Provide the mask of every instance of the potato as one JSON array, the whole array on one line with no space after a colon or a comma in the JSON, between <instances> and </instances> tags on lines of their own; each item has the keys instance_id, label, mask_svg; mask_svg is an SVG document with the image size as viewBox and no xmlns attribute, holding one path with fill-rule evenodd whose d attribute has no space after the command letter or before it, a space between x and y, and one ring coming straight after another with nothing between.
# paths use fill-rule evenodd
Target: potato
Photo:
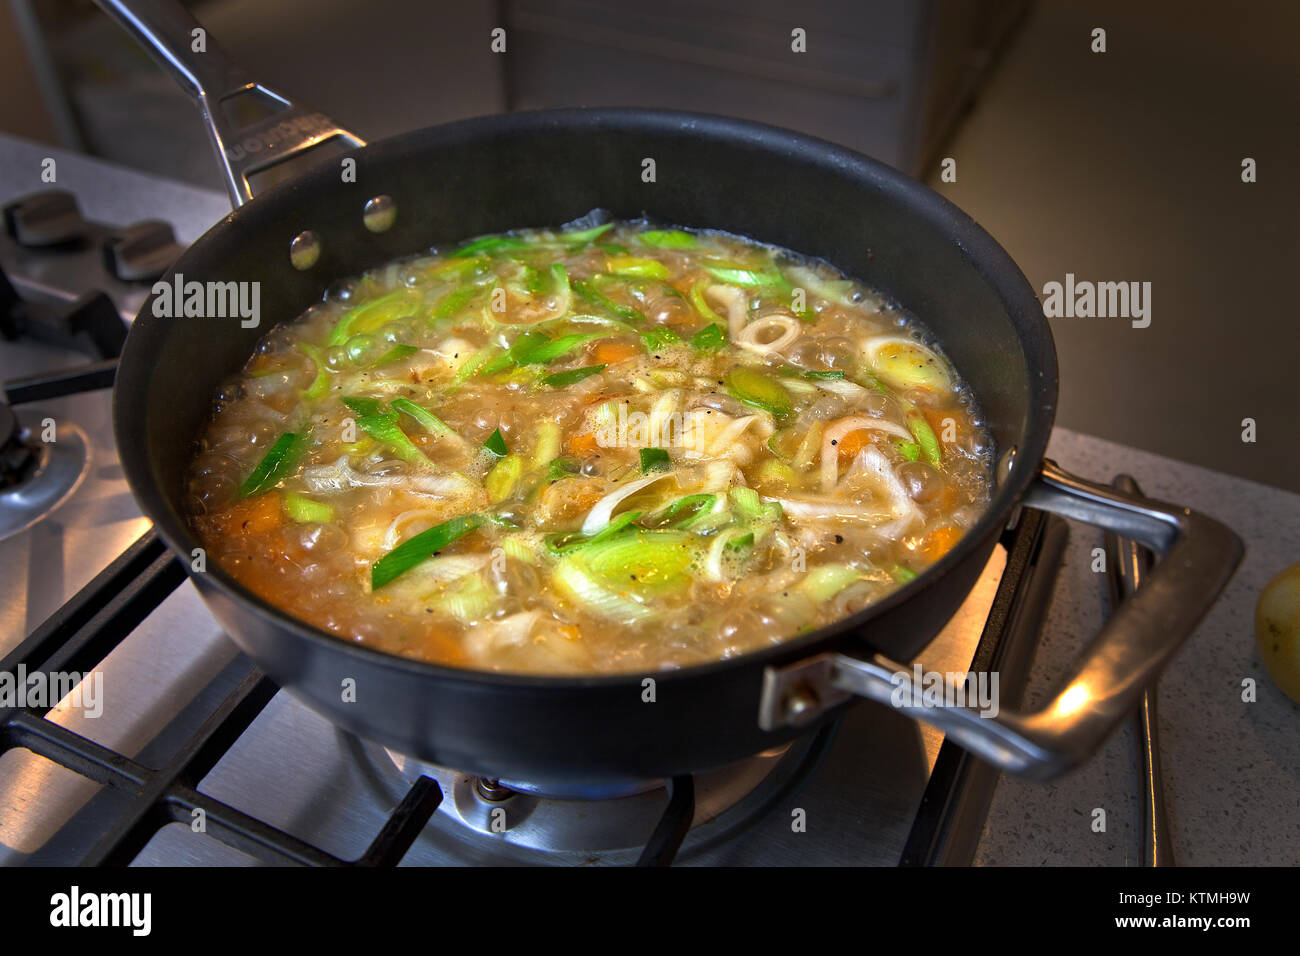
<instances>
[{"instance_id":1,"label":"potato","mask_svg":"<svg viewBox=\"0 0 1300 956\"><path fill-rule=\"evenodd\" d=\"M1278 687L1294 701L1300 704L1300 562L1285 569L1272 579L1261 592L1256 608L1255 622L1257 645L1265 667Z\"/></svg>"}]
</instances>

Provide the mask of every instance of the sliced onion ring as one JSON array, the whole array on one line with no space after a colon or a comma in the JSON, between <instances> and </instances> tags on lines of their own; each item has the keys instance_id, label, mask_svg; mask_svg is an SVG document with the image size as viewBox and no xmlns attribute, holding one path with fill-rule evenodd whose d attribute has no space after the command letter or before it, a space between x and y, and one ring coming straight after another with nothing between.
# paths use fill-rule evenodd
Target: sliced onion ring
<instances>
[{"instance_id":1,"label":"sliced onion ring","mask_svg":"<svg viewBox=\"0 0 1300 956\"><path fill-rule=\"evenodd\" d=\"M612 518L614 511L623 500L651 484L662 479L674 476L674 472L668 471L655 474L622 484L614 491L601 498L588 513L581 527L581 534L588 536L593 535L606 527Z\"/></svg>"},{"instance_id":2,"label":"sliced onion ring","mask_svg":"<svg viewBox=\"0 0 1300 956\"><path fill-rule=\"evenodd\" d=\"M800 337L801 329L799 321L792 316L780 313L773 313L757 319L745 326L733 335L733 341L741 347L761 355L780 354ZM774 339L762 341L760 337L778 327L782 332Z\"/></svg>"},{"instance_id":3,"label":"sliced onion ring","mask_svg":"<svg viewBox=\"0 0 1300 956\"><path fill-rule=\"evenodd\" d=\"M850 433L862 429L886 432L910 441L912 437L911 432L903 426L892 421L862 416L850 416L831 423L823 430L821 453L821 482L823 491L828 492L832 491L838 483L839 473L839 453L838 444Z\"/></svg>"}]
</instances>

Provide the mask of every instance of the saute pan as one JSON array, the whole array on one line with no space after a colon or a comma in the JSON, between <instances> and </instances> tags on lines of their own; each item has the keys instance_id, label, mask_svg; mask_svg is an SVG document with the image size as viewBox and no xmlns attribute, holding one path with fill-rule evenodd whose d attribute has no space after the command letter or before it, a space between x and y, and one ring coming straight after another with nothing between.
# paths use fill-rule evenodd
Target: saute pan
<instances>
[{"instance_id":1,"label":"saute pan","mask_svg":"<svg viewBox=\"0 0 1300 956\"><path fill-rule=\"evenodd\" d=\"M595 208L684 226L719 228L823 258L908 307L931 329L976 394L999 452L998 485L986 512L962 541L936 565L876 605L823 629L734 659L647 675L538 677L453 669L379 653L320 631L266 604L212 564L191 575L206 603L237 645L291 693L349 731L417 758L494 778L567 788L660 778L727 764L808 732L856 700L871 699L937 725L964 746L1006 771L1045 779L1083 761L1132 709L1226 584L1243 551L1235 534L1205 515L1075 478L1043 458L1057 399L1057 366L1051 332L1031 288L1009 256L969 217L929 189L861 155L803 135L733 119L641 109L543 111L495 116L424 129L368 146L320 115L250 80L206 39L205 52L194 52L197 25L181 7L157 0L99 0L102 6L146 45L200 106L236 209L184 252L164 281L259 282L262 324L245 329L238 318L159 318L147 302L133 324L120 361L114 393L115 432L125 473L143 511L188 566L199 543L181 515L183 477L216 387L240 368L272 323L293 319L338 280L405 256L483 233L565 223ZM1042 709L981 717L976 710L905 699L914 660L967 596L1004 528L1019 507L1045 509L1143 543L1162 557L1152 575L1084 648ZM254 196L248 178L331 140L349 147L343 154ZM240 129L229 109L252 97L279 111Z\"/></svg>"}]
</instances>

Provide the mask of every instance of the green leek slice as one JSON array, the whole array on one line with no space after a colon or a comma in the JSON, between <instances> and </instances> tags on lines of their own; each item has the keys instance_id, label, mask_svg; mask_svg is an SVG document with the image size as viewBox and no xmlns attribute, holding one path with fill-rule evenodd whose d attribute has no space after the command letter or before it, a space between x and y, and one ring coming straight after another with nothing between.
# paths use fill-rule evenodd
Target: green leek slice
<instances>
[{"instance_id":1,"label":"green leek slice","mask_svg":"<svg viewBox=\"0 0 1300 956\"><path fill-rule=\"evenodd\" d=\"M601 372L607 367L604 363L560 372L544 376L541 380L543 384L554 387L565 387L576 383Z\"/></svg>"},{"instance_id":2,"label":"green leek slice","mask_svg":"<svg viewBox=\"0 0 1300 956\"><path fill-rule=\"evenodd\" d=\"M465 535L479 528L486 520L482 515L473 514L453 519L433 527L410 538L379 559L371 568L371 583L373 591L378 589Z\"/></svg>"},{"instance_id":3,"label":"green leek slice","mask_svg":"<svg viewBox=\"0 0 1300 956\"><path fill-rule=\"evenodd\" d=\"M792 401L789 393L781 384L758 369L748 366L739 366L732 369L727 378L727 391L733 397L746 404L768 412L780 420L790 414L793 408Z\"/></svg>"},{"instance_id":4,"label":"green leek slice","mask_svg":"<svg viewBox=\"0 0 1300 956\"><path fill-rule=\"evenodd\" d=\"M335 513L333 506L323 502L319 502L300 494L294 493L288 493L285 497L284 503L285 509L291 520L301 523L315 522L320 524L334 521Z\"/></svg>"},{"instance_id":5,"label":"green leek slice","mask_svg":"<svg viewBox=\"0 0 1300 956\"><path fill-rule=\"evenodd\" d=\"M644 244L653 248L668 249L686 249L693 248L698 244L696 238L690 233L680 230L649 230L636 235L637 240Z\"/></svg>"},{"instance_id":6,"label":"green leek slice","mask_svg":"<svg viewBox=\"0 0 1300 956\"><path fill-rule=\"evenodd\" d=\"M305 435L290 432L282 435L271 446L240 488L239 498L248 498L266 491L275 486L287 476L306 447L307 439Z\"/></svg>"}]
</instances>

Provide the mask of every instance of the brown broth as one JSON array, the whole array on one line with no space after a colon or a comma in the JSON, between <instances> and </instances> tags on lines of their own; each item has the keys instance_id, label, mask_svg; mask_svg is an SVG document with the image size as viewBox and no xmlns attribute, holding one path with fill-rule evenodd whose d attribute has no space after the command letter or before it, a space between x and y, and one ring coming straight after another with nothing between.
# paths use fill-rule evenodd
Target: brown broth
<instances>
[{"instance_id":1,"label":"brown broth","mask_svg":"<svg viewBox=\"0 0 1300 956\"><path fill-rule=\"evenodd\" d=\"M715 232L649 231L644 222L619 222L592 240L574 232L531 231L397 263L346 283L296 320L274 329L216 398L188 478L187 514L213 561L266 600L333 634L393 653L461 667L544 673L643 672L731 657L821 626L875 602L948 552L981 513L990 493L991 444L968 391L918 323L865 286L786 251ZM384 556L424 531L472 515L474 528L375 588L376 573L398 565ZM602 499L643 478L648 482L603 516L590 514ZM256 480L286 444L294 447L280 472ZM564 373L601 368L570 384Z\"/></svg>"}]
</instances>

